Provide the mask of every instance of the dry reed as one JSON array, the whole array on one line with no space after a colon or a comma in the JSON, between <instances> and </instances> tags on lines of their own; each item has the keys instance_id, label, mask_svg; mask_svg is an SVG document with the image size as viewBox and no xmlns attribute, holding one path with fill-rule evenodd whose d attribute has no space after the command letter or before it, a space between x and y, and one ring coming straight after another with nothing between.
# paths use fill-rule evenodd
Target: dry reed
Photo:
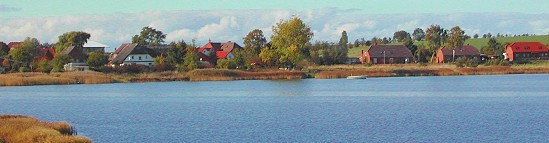
<instances>
[{"instance_id":1,"label":"dry reed","mask_svg":"<svg viewBox=\"0 0 549 143\"><path fill-rule=\"evenodd\" d=\"M197 69L187 73L190 81L215 81L238 80L271 80L294 79L300 79L305 78L305 74L302 72L280 71L262 72L249 72L237 70L232 70L210 69Z\"/></svg>"},{"instance_id":2,"label":"dry reed","mask_svg":"<svg viewBox=\"0 0 549 143\"><path fill-rule=\"evenodd\" d=\"M19 115L0 115L0 142L11 143L31 143L35 142L54 143L91 143L92 141L86 137L72 136L76 134L72 126L65 122L44 122L40 121L35 118Z\"/></svg>"}]
</instances>

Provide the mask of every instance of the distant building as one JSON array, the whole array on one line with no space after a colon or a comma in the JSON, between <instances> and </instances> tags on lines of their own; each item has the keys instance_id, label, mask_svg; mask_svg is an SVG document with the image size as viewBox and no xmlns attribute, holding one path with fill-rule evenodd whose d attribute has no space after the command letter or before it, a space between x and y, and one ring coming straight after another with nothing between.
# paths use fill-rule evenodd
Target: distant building
<instances>
[{"instance_id":1,"label":"distant building","mask_svg":"<svg viewBox=\"0 0 549 143\"><path fill-rule=\"evenodd\" d=\"M216 42L212 42L210 41L198 49L198 52L204 55L200 55L199 53L199 57L201 57L201 61L208 62L213 65L217 64L210 58L204 58L211 54L211 52L215 51L218 59L230 59L234 58L233 50L238 49L243 49L241 46L234 42L229 41L224 43Z\"/></svg>"},{"instance_id":2,"label":"distant building","mask_svg":"<svg viewBox=\"0 0 549 143\"><path fill-rule=\"evenodd\" d=\"M449 63L453 62L457 59L461 57L463 57L469 59L474 59L479 60L480 58L480 53L478 49L473 46L466 45L468 46L462 46L461 48L457 48L453 50L443 46L438 49L440 50L437 50L436 57L436 62L439 63Z\"/></svg>"},{"instance_id":3,"label":"distant building","mask_svg":"<svg viewBox=\"0 0 549 143\"><path fill-rule=\"evenodd\" d=\"M507 61L526 60L549 60L549 51L547 47L539 42L515 42L505 47L504 59L509 60Z\"/></svg>"},{"instance_id":4,"label":"distant building","mask_svg":"<svg viewBox=\"0 0 549 143\"><path fill-rule=\"evenodd\" d=\"M80 48L76 48L75 46L70 46L65 48L58 54L63 55L68 55L72 60L73 58L73 62L78 63L83 63L87 57L87 54L83 52L82 52Z\"/></svg>"},{"instance_id":5,"label":"distant building","mask_svg":"<svg viewBox=\"0 0 549 143\"><path fill-rule=\"evenodd\" d=\"M114 66L119 66L137 64L143 65L152 66L156 63L154 63L154 58L158 55L162 54L161 53L154 50L155 48L136 44L122 44L109 58L109 65ZM161 49L165 49L164 48L160 48L156 48L157 50Z\"/></svg>"},{"instance_id":6,"label":"distant building","mask_svg":"<svg viewBox=\"0 0 549 143\"><path fill-rule=\"evenodd\" d=\"M80 47L81 52L86 53L96 52L101 53L105 53L105 48L109 48L109 46L93 41L89 41L89 39L82 47L81 49Z\"/></svg>"},{"instance_id":7,"label":"distant building","mask_svg":"<svg viewBox=\"0 0 549 143\"><path fill-rule=\"evenodd\" d=\"M376 45L371 47L365 52L361 52L361 57L360 59L362 63L381 64L401 64L408 63L412 60L413 56L410 50L404 46L402 45Z\"/></svg>"},{"instance_id":8,"label":"distant building","mask_svg":"<svg viewBox=\"0 0 549 143\"><path fill-rule=\"evenodd\" d=\"M34 60L34 61L38 61L43 60L50 61L54 58L55 52L53 47L49 47L47 48L40 48L39 52L38 52L37 56Z\"/></svg>"}]
</instances>

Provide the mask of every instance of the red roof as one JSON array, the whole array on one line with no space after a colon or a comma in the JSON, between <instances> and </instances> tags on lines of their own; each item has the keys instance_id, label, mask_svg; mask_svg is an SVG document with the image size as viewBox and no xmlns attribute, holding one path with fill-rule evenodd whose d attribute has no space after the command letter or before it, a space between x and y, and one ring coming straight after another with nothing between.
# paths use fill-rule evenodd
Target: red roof
<instances>
[{"instance_id":1,"label":"red roof","mask_svg":"<svg viewBox=\"0 0 549 143\"><path fill-rule=\"evenodd\" d=\"M198 49L198 52L202 53L205 50L211 50L212 48L216 50L216 54L219 59L223 59L227 57L228 54L232 52L234 48L243 48L234 42L228 41L230 42L223 43L213 42L209 41L208 43Z\"/></svg>"},{"instance_id":2,"label":"red roof","mask_svg":"<svg viewBox=\"0 0 549 143\"><path fill-rule=\"evenodd\" d=\"M14 47L15 46L22 44L24 42L11 42L8 44L8 48L10 48L10 49Z\"/></svg>"},{"instance_id":3,"label":"red roof","mask_svg":"<svg viewBox=\"0 0 549 143\"><path fill-rule=\"evenodd\" d=\"M463 46L461 49L457 48L455 50L455 55L480 55L480 53L478 49L473 46L466 45L468 46ZM447 48L443 46L438 50L442 50L443 55L453 55L453 50Z\"/></svg>"},{"instance_id":4,"label":"red roof","mask_svg":"<svg viewBox=\"0 0 549 143\"><path fill-rule=\"evenodd\" d=\"M506 48L510 48L513 52L547 52L549 51L547 47L539 42L516 42L507 46Z\"/></svg>"}]
</instances>

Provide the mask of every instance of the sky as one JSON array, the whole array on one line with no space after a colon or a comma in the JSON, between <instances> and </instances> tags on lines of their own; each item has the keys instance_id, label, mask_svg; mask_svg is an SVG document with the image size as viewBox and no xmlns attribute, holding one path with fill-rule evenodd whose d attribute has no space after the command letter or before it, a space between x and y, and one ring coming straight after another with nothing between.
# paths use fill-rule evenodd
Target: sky
<instances>
[{"instance_id":1,"label":"sky","mask_svg":"<svg viewBox=\"0 0 549 143\"><path fill-rule=\"evenodd\" d=\"M53 43L57 41L57 36L70 31L85 31L92 35L91 40L106 44L112 47L117 47L121 44L131 42L131 36L139 33L141 28L145 26L151 26L167 34L166 42L172 41L197 39L198 44L203 44L209 40L216 41L234 41L241 42L243 37L250 31L254 29L262 29L268 38L271 33L271 27L282 19L288 19L294 16L298 16L310 26L315 34L313 40L337 42L343 29L348 32L351 41L360 38L366 38L391 36L395 31L404 30L410 32L419 27L424 29L433 24L438 24L447 29L459 25L468 35L488 33L519 34L527 33L540 35L549 33L549 0L388 0L275 0L271 1L259 0L105 0L0 0L0 41L19 41L27 37L37 38L42 42Z\"/></svg>"}]
</instances>

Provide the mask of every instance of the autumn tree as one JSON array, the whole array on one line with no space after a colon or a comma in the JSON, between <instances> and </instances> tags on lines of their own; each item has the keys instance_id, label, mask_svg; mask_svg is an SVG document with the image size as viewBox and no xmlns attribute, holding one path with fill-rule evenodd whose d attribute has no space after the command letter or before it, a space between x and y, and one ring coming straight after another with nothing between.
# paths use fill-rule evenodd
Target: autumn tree
<instances>
[{"instance_id":1,"label":"autumn tree","mask_svg":"<svg viewBox=\"0 0 549 143\"><path fill-rule=\"evenodd\" d=\"M425 39L427 42L427 46L428 48L432 53L430 62L431 60L432 62L434 58L436 53L436 50L441 47L444 39L444 32L445 30L438 25L432 25L426 30Z\"/></svg>"},{"instance_id":2,"label":"autumn tree","mask_svg":"<svg viewBox=\"0 0 549 143\"><path fill-rule=\"evenodd\" d=\"M187 44L183 40L181 41L176 42L178 43L173 42L169 44L169 47L164 58L164 64L166 64L170 66L176 66L182 64L183 62L186 51Z\"/></svg>"},{"instance_id":3,"label":"autumn tree","mask_svg":"<svg viewBox=\"0 0 549 143\"><path fill-rule=\"evenodd\" d=\"M82 47L87 41L91 36L90 34L85 32L79 31L71 31L73 32L68 32L58 36L58 41L55 45L55 49L56 53L60 53L62 51L67 47L73 46L78 47Z\"/></svg>"},{"instance_id":4,"label":"autumn tree","mask_svg":"<svg viewBox=\"0 0 549 143\"><path fill-rule=\"evenodd\" d=\"M36 38L31 38L27 37L23 42L22 44L14 46L9 52L9 55L11 59L18 62L22 62L22 64L27 64L32 62L35 57L36 57L39 50L40 50L38 46L39 46L40 43L39 42ZM25 66L27 65L23 65L21 66Z\"/></svg>"},{"instance_id":5,"label":"autumn tree","mask_svg":"<svg viewBox=\"0 0 549 143\"><path fill-rule=\"evenodd\" d=\"M446 41L447 48L452 49L461 49L464 44L465 40L465 32L458 26L456 26L451 29L447 39Z\"/></svg>"},{"instance_id":6,"label":"autumn tree","mask_svg":"<svg viewBox=\"0 0 549 143\"><path fill-rule=\"evenodd\" d=\"M393 34L393 39L394 39L398 42L403 42L405 39L410 38L410 34L408 32L401 30L402 31L398 31Z\"/></svg>"},{"instance_id":7,"label":"autumn tree","mask_svg":"<svg viewBox=\"0 0 549 143\"><path fill-rule=\"evenodd\" d=\"M132 38L132 43L136 43L142 45L159 45L163 43L164 43L164 39L166 38L166 34L163 34L162 31L160 31L148 26L144 27L143 26L142 30L139 35L134 35Z\"/></svg>"},{"instance_id":8,"label":"autumn tree","mask_svg":"<svg viewBox=\"0 0 549 143\"><path fill-rule=\"evenodd\" d=\"M297 62L301 61L309 52L308 48L310 45L310 39L312 38L313 34L309 26L303 22L300 18L294 17L289 20L282 20L278 23L272 28L273 32L271 36L271 48L278 50L274 53L280 54L278 61L281 66L293 68ZM265 60L262 58L263 62Z\"/></svg>"},{"instance_id":9,"label":"autumn tree","mask_svg":"<svg viewBox=\"0 0 549 143\"><path fill-rule=\"evenodd\" d=\"M256 29L254 29L246 35L243 39L244 49L244 53L247 55L254 56L258 56L261 51L261 48L265 47L265 46L267 43L267 41L263 34L262 30Z\"/></svg>"},{"instance_id":10,"label":"autumn tree","mask_svg":"<svg viewBox=\"0 0 549 143\"><path fill-rule=\"evenodd\" d=\"M196 46L194 41L193 39L192 45L188 46L187 46L186 50L186 54L183 61L183 64L180 69L182 70L189 71L198 68L198 63L200 59L199 58L197 54L194 50Z\"/></svg>"},{"instance_id":11,"label":"autumn tree","mask_svg":"<svg viewBox=\"0 0 549 143\"><path fill-rule=\"evenodd\" d=\"M413 33L412 36L413 36L413 40L417 41L421 41L423 40L425 36L425 31L424 33L423 29L419 28L416 28Z\"/></svg>"},{"instance_id":12,"label":"autumn tree","mask_svg":"<svg viewBox=\"0 0 549 143\"><path fill-rule=\"evenodd\" d=\"M87 58L86 63L91 67L89 68L95 69L99 69L99 67L103 66L107 64L108 64L108 55L102 54L104 53L93 52L91 54L90 52L88 59Z\"/></svg>"}]
</instances>

